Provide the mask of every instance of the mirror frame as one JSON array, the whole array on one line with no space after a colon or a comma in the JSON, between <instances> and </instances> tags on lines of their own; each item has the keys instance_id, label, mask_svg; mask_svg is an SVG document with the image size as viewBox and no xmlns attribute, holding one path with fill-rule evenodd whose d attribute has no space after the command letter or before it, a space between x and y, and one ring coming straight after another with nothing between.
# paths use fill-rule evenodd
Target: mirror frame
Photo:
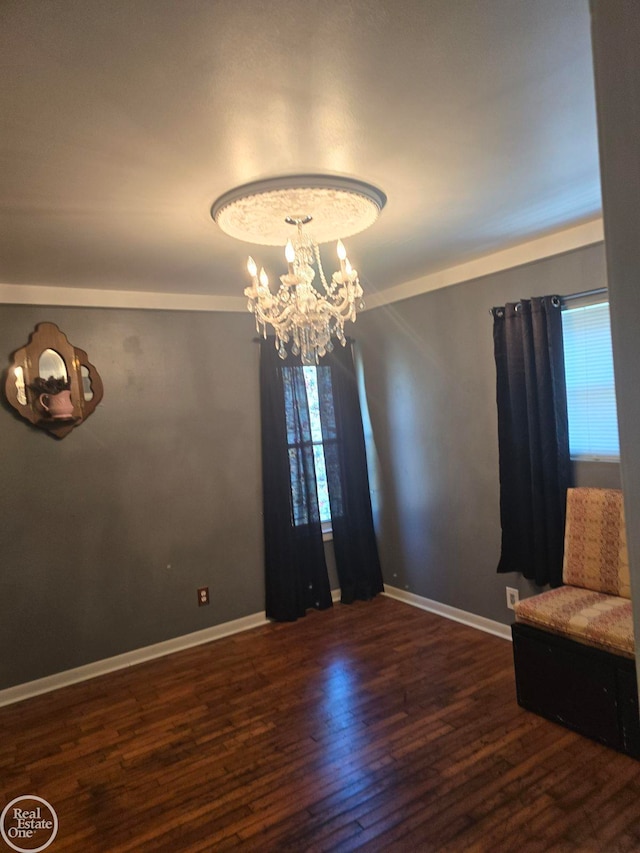
<instances>
[{"instance_id":1,"label":"mirror frame","mask_svg":"<svg viewBox=\"0 0 640 853\"><path fill-rule=\"evenodd\" d=\"M87 353L71 344L64 333L53 323L44 322L37 325L27 344L13 353L11 366L7 373L5 392L7 400L20 415L34 425L61 439L90 416L103 398L103 386L102 381L96 369L88 360ZM63 358L70 383L70 395L73 408L72 417L57 421L45 413L39 403L40 395L30 386L39 375L39 362L41 354L48 349L52 349ZM18 367L22 368L26 393L26 404L19 401L14 369ZM81 371L82 365L87 369L93 393L92 400L85 400L83 390Z\"/></svg>"}]
</instances>

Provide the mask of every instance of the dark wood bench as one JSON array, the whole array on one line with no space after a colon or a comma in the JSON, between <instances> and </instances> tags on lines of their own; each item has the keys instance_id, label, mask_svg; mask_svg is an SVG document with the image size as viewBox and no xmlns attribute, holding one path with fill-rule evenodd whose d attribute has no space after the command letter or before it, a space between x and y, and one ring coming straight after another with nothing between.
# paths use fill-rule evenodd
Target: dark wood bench
<instances>
[{"instance_id":1,"label":"dark wood bench","mask_svg":"<svg viewBox=\"0 0 640 853\"><path fill-rule=\"evenodd\" d=\"M521 706L636 758L640 757L640 729L626 538L621 491L582 488L568 490L563 576L564 586L521 601L516 606L516 621L512 628L517 700Z\"/></svg>"}]
</instances>

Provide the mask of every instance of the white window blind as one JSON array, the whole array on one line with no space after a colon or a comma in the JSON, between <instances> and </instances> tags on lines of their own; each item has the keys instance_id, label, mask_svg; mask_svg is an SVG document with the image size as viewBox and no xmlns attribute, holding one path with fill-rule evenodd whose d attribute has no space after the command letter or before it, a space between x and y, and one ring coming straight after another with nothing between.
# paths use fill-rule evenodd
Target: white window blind
<instances>
[{"instance_id":1,"label":"white window blind","mask_svg":"<svg viewBox=\"0 0 640 853\"><path fill-rule=\"evenodd\" d=\"M570 451L572 458L609 459L619 459L619 446L610 325L609 306L607 301L580 307L564 309L562 314L565 367L567 394Z\"/></svg>"}]
</instances>

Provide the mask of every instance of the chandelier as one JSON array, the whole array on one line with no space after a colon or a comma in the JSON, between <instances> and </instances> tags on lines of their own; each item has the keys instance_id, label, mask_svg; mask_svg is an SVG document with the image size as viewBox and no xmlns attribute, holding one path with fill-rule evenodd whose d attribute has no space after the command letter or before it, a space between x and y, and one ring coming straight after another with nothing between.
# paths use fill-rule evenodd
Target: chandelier
<instances>
[{"instance_id":1,"label":"chandelier","mask_svg":"<svg viewBox=\"0 0 640 853\"><path fill-rule=\"evenodd\" d=\"M248 300L248 308L255 316L257 330L266 338L268 325L274 329L278 353L283 360L287 355L287 344L304 365L312 365L333 348L333 339L345 345L344 323L356 320L356 311L363 307L362 290L357 271L350 263L341 237L351 236L372 225L386 202L386 196L379 189L357 180L334 176L304 175L270 179L244 185L224 194L212 205L211 216L224 232L238 239L262 245L285 245L287 272L279 276L280 285L272 291L266 271L250 257L246 266L252 283L243 291ZM322 264L319 245L336 240L339 269L327 280Z\"/></svg>"}]
</instances>

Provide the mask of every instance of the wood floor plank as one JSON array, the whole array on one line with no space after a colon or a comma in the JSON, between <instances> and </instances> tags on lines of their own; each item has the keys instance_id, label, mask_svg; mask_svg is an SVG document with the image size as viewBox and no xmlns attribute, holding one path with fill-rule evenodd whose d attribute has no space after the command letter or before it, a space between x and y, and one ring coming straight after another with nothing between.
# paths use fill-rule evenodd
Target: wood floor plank
<instances>
[{"instance_id":1,"label":"wood floor plank","mask_svg":"<svg viewBox=\"0 0 640 853\"><path fill-rule=\"evenodd\" d=\"M0 807L21 794L41 795L55 806L61 826L52 851L99 853L210 853L214 851L377 851L435 853L522 851L640 853L640 764L520 709L516 704L510 643L381 596L373 601L311 614L294 624L271 624L0 709Z\"/></svg>"}]
</instances>

